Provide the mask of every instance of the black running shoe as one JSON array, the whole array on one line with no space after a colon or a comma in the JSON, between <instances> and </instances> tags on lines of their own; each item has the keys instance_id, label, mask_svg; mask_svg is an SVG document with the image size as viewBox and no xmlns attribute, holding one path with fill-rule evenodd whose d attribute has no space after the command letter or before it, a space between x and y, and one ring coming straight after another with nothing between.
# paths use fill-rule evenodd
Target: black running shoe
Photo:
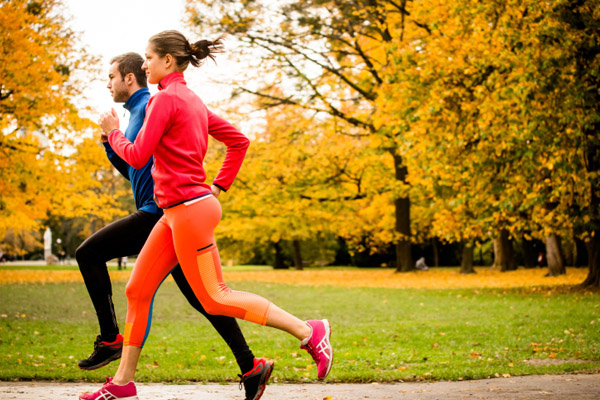
<instances>
[{"instance_id":1,"label":"black running shoe","mask_svg":"<svg viewBox=\"0 0 600 400\"><path fill-rule=\"evenodd\" d=\"M80 369L87 370L93 370L102 367L115 360L121 358L123 343L123 336L118 333L115 341L111 342L102 341L100 335L98 335L94 344L94 352L85 360L79 361L78 365Z\"/></svg>"},{"instance_id":2,"label":"black running shoe","mask_svg":"<svg viewBox=\"0 0 600 400\"><path fill-rule=\"evenodd\" d=\"M244 386L246 395L245 400L259 400L264 392L268 380L274 367L274 363L265 359L259 358L254 358L254 366L252 370L242 375L237 375L241 378L240 385L240 390Z\"/></svg>"}]
</instances>

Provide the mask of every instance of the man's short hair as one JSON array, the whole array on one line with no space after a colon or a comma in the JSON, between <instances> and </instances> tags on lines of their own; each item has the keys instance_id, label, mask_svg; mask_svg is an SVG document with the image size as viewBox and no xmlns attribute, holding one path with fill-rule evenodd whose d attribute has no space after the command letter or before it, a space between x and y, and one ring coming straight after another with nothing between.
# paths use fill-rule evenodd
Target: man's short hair
<instances>
[{"instance_id":1,"label":"man's short hair","mask_svg":"<svg viewBox=\"0 0 600 400\"><path fill-rule=\"evenodd\" d=\"M141 68L144 62L143 56L133 52L129 52L112 58L110 64L116 62L118 71L121 75L122 79L129 73L133 73L137 82L140 87L147 87L147 80L146 73Z\"/></svg>"}]
</instances>

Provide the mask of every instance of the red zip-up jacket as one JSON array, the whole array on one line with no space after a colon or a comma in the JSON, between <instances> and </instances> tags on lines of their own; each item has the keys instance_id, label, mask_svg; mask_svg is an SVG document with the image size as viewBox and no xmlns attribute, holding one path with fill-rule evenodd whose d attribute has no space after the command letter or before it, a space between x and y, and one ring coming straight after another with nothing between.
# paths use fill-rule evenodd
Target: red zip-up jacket
<instances>
[{"instance_id":1,"label":"red zip-up jacket","mask_svg":"<svg viewBox=\"0 0 600 400\"><path fill-rule=\"evenodd\" d=\"M202 164L206 153L209 134L227 146L226 156L219 172L212 183L225 191L230 188L240 168L250 141L233 126L207 109L202 101L186 84L182 72L174 72L162 79L158 86L159 92L150 98L147 108L144 123L133 143L128 140L120 130L114 130L107 136L112 149L124 160L134 168L142 168L153 155L154 163L152 174L155 183L154 192L158 205L163 209L210 192L210 186L205 181L207 177Z\"/></svg>"}]
</instances>

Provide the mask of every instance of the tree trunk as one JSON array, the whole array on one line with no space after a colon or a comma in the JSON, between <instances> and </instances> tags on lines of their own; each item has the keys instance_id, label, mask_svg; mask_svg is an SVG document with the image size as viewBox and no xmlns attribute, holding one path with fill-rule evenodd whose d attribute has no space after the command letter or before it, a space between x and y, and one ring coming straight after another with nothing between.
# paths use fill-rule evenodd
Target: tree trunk
<instances>
[{"instance_id":1,"label":"tree trunk","mask_svg":"<svg viewBox=\"0 0 600 400\"><path fill-rule=\"evenodd\" d=\"M524 266L527 268L536 268L537 255L535 251L535 248L532 241L527 239L523 238L522 242L522 246Z\"/></svg>"},{"instance_id":2,"label":"tree trunk","mask_svg":"<svg viewBox=\"0 0 600 400\"><path fill-rule=\"evenodd\" d=\"M439 251L436 238L435 237L431 239L433 252L433 266L435 267L439 267L440 263L439 260Z\"/></svg>"},{"instance_id":3,"label":"tree trunk","mask_svg":"<svg viewBox=\"0 0 600 400\"><path fill-rule=\"evenodd\" d=\"M284 263L281 246L279 242L272 243L274 244L273 245L275 250L275 256L274 269L288 269L289 267L284 264Z\"/></svg>"},{"instance_id":4,"label":"tree trunk","mask_svg":"<svg viewBox=\"0 0 600 400\"><path fill-rule=\"evenodd\" d=\"M410 210L410 201L408 197L394 199L395 211L395 230L399 237L396 243L396 272L406 272L414 269L414 265L411 254ZM403 164L401 156L393 153L395 176L396 180L406 184L407 169Z\"/></svg>"},{"instance_id":5,"label":"tree trunk","mask_svg":"<svg viewBox=\"0 0 600 400\"><path fill-rule=\"evenodd\" d=\"M587 243L580 239L575 238L575 260L574 267L583 267L589 265L589 259L588 254Z\"/></svg>"},{"instance_id":6,"label":"tree trunk","mask_svg":"<svg viewBox=\"0 0 600 400\"><path fill-rule=\"evenodd\" d=\"M301 253L300 241L298 240L293 240L292 245L293 243L294 257L294 262L296 270L303 270L303 267Z\"/></svg>"},{"instance_id":7,"label":"tree trunk","mask_svg":"<svg viewBox=\"0 0 600 400\"><path fill-rule=\"evenodd\" d=\"M498 237L494 239L494 263L491 268L503 272L516 269L516 263L514 255L514 251L511 240L510 242L508 231L503 229Z\"/></svg>"},{"instance_id":8,"label":"tree trunk","mask_svg":"<svg viewBox=\"0 0 600 400\"><path fill-rule=\"evenodd\" d=\"M463 247L460 274L469 274L476 273L474 269L473 262L474 255L473 240L464 240L463 243Z\"/></svg>"},{"instance_id":9,"label":"tree trunk","mask_svg":"<svg viewBox=\"0 0 600 400\"><path fill-rule=\"evenodd\" d=\"M574 245L571 241L567 240L567 241L561 239L561 246L563 257L563 262L565 267L570 265L574 265L575 263L574 257L575 255Z\"/></svg>"},{"instance_id":10,"label":"tree trunk","mask_svg":"<svg viewBox=\"0 0 600 400\"><path fill-rule=\"evenodd\" d=\"M353 264L352 259L348 251L348 248L345 239L341 237L337 237L338 248L335 254L335 258L333 264L340 266L349 266Z\"/></svg>"},{"instance_id":11,"label":"tree trunk","mask_svg":"<svg viewBox=\"0 0 600 400\"><path fill-rule=\"evenodd\" d=\"M591 195L589 211L591 215L591 238L586 242L589 270L588 275L581 286L588 288L600 288L600 228L600 196L597 195L600 193L600 188L591 184ZM600 141L596 140L595 144L591 144L587 152L588 171L597 173L600 172ZM597 139L600 128L600 123L596 123L593 129L587 134L593 134Z\"/></svg>"},{"instance_id":12,"label":"tree trunk","mask_svg":"<svg viewBox=\"0 0 600 400\"><path fill-rule=\"evenodd\" d=\"M590 219L587 228L591 236L587 242L589 273L581 286L586 287L600 288L600 183L597 178L589 180L590 199L589 206L585 210ZM586 108L590 110L597 110L600 103L600 92L598 88L600 84L600 79L597 73L590 73L590 67L598 58L600 51L597 45L591 46L587 43L579 45L576 51L577 59L575 75L575 81L580 82L587 89L578 94L585 102ZM593 124L585 125L584 133L587 138L585 142L585 164L587 172L592 176L600 173L600 122L596 120ZM564 13L565 19L570 19L572 14L579 18L580 12L574 4L572 8L568 8L568 13Z\"/></svg>"},{"instance_id":13,"label":"tree trunk","mask_svg":"<svg viewBox=\"0 0 600 400\"><path fill-rule=\"evenodd\" d=\"M592 237L586 244L587 249L588 253L588 259L589 271L588 275L584 281L581 285L582 287L591 288L600 288L600 230L595 230Z\"/></svg>"},{"instance_id":14,"label":"tree trunk","mask_svg":"<svg viewBox=\"0 0 600 400\"><path fill-rule=\"evenodd\" d=\"M562 249L560 237L554 234L552 234L546 237L546 257L548 265L548 272L547 276L557 276L566 273L564 262L564 257Z\"/></svg>"}]
</instances>

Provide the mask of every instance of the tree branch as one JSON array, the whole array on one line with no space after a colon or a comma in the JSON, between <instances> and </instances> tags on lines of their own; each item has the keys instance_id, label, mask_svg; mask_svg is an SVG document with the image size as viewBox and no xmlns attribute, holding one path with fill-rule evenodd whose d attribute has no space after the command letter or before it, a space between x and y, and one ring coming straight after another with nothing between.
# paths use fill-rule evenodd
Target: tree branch
<instances>
[{"instance_id":1,"label":"tree branch","mask_svg":"<svg viewBox=\"0 0 600 400\"><path fill-rule=\"evenodd\" d=\"M317 112L321 112L338 117L357 127L365 128L372 132L377 131L373 125L357 119L353 117L349 117L332 106L330 110L309 106L293 100L290 97L286 98L270 95L265 93L259 92L240 86L238 90L254 95L276 101L278 103L270 106L274 106L286 104L297 106L309 110Z\"/></svg>"},{"instance_id":2,"label":"tree branch","mask_svg":"<svg viewBox=\"0 0 600 400\"><path fill-rule=\"evenodd\" d=\"M261 44L260 42L265 42L272 45L280 46L291 51L318 66L324 69L338 77L349 86L370 101L374 101L377 97L376 93L363 89L353 82L346 76L340 72L340 70L322 63L296 48L293 44L282 41L278 41L274 39L248 35L248 37L255 43L275 54L277 54L274 50L265 44Z\"/></svg>"},{"instance_id":3,"label":"tree branch","mask_svg":"<svg viewBox=\"0 0 600 400\"><path fill-rule=\"evenodd\" d=\"M320 203L327 202L336 202L341 200L345 200L345 201L362 199L366 197L366 195L362 194L358 194L351 196L346 196L339 198L319 198L308 196L304 194L301 194L300 197L301 199L305 199L320 202Z\"/></svg>"},{"instance_id":4,"label":"tree branch","mask_svg":"<svg viewBox=\"0 0 600 400\"><path fill-rule=\"evenodd\" d=\"M388 3L394 7L404 16L410 16L411 14L406 10L405 6L406 2L404 0L401 5L392 0L387 0ZM431 30L427 25L414 20L412 20L413 23L419 27L423 29L430 35L433 34Z\"/></svg>"}]
</instances>

